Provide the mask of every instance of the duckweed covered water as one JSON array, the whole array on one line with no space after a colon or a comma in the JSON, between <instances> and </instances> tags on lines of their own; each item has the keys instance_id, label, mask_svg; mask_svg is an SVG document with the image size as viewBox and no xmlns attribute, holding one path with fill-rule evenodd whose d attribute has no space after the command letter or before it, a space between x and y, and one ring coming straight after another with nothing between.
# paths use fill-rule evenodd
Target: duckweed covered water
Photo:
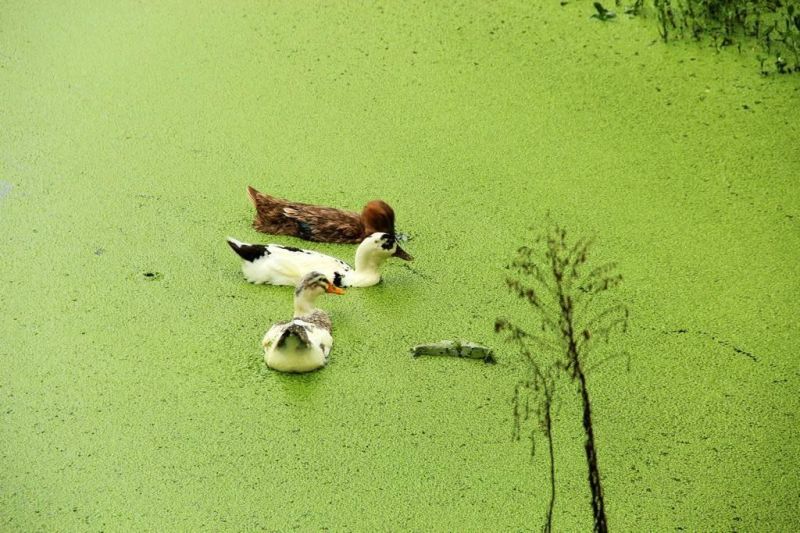
<instances>
[{"instance_id":1,"label":"duckweed covered water","mask_svg":"<svg viewBox=\"0 0 800 533\"><path fill-rule=\"evenodd\" d=\"M540 528L548 499L547 456L512 440L511 396L525 366L491 329L497 315L522 321L529 311L504 290L505 266L550 213L574 235L597 235L596 261L618 261L626 280L618 295L632 308L632 329L595 356L630 353L596 368L589 377L609 524L613 530L792 530L798 525L798 306L800 78L759 77L751 58L682 44L662 45L650 23L621 16L609 24L590 19L591 5L459 4L447 9L422 3L301 6L294 2L129 4L5 2L0 19L0 351L0 519L3 530L150 530L336 529L512 530ZM415 263L387 265L382 285L323 300L335 320L331 365L309 376L286 376L265 369L258 341L269 324L291 313L291 289L247 285L223 237L298 245L300 240L262 236L251 229L246 184L283 197L355 209L379 196L395 208ZM589 530L592 524L578 406L571 386L560 388L555 431L558 491L554 522L558 531ZM411 358L409 347L452 337L495 347L498 365L453 358ZM352 245L307 245L352 260Z\"/></svg>"}]
</instances>

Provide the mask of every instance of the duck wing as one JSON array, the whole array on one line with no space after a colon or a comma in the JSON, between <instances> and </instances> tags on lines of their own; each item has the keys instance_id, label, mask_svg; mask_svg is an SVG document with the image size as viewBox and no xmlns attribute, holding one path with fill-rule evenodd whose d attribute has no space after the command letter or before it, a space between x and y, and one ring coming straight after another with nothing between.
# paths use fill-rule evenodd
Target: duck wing
<instances>
[{"instance_id":1,"label":"duck wing","mask_svg":"<svg viewBox=\"0 0 800 533\"><path fill-rule=\"evenodd\" d=\"M267 347L274 344L280 337L283 331L287 325L291 323L291 321L282 321L276 323L268 330L263 338L262 342L262 346Z\"/></svg>"},{"instance_id":2,"label":"duck wing","mask_svg":"<svg viewBox=\"0 0 800 533\"><path fill-rule=\"evenodd\" d=\"M275 347L280 348L284 346L290 337L295 337L300 345L306 347L310 346L309 333L308 327L298 321L294 321L283 328Z\"/></svg>"},{"instance_id":3,"label":"duck wing","mask_svg":"<svg viewBox=\"0 0 800 533\"><path fill-rule=\"evenodd\" d=\"M297 229L294 235L307 240L321 242L348 243L360 243L364 236L364 226L359 215L354 213L332 208L295 204L283 208L282 212L285 218L292 221Z\"/></svg>"},{"instance_id":4,"label":"duck wing","mask_svg":"<svg viewBox=\"0 0 800 533\"><path fill-rule=\"evenodd\" d=\"M243 262L243 270L248 280L255 283L267 283L279 285L295 285L304 276L310 272L315 271L321 272L334 281L337 271L340 277L352 269L347 263L336 258L310 250L305 250L289 246L276 245L272 244L267 246L269 253L254 263Z\"/></svg>"},{"instance_id":5,"label":"duck wing","mask_svg":"<svg viewBox=\"0 0 800 533\"><path fill-rule=\"evenodd\" d=\"M331 334L331 321L329 316L326 312L319 310L315 311L302 317L295 319L297 323L305 324L307 328L308 338L310 343L313 347L318 348L326 363L327 362L333 341Z\"/></svg>"},{"instance_id":6,"label":"duck wing","mask_svg":"<svg viewBox=\"0 0 800 533\"><path fill-rule=\"evenodd\" d=\"M332 323L330 317L326 312L320 310L316 310L311 313L307 315L305 315L299 318L304 321L314 325L315 326L330 332L332 327Z\"/></svg>"}]
</instances>

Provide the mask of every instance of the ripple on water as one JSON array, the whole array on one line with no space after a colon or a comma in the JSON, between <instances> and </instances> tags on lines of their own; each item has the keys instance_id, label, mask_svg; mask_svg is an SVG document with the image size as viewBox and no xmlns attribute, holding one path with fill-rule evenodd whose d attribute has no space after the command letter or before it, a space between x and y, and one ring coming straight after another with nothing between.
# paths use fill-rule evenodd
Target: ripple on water
<instances>
[{"instance_id":1,"label":"ripple on water","mask_svg":"<svg viewBox=\"0 0 800 533\"><path fill-rule=\"evenodd\" d=\"M2 180L0 180L0 199L2 199L8 195L11 191L13 189L13 185L10 183L6 181Z\"/></svg>"}]
</instances>

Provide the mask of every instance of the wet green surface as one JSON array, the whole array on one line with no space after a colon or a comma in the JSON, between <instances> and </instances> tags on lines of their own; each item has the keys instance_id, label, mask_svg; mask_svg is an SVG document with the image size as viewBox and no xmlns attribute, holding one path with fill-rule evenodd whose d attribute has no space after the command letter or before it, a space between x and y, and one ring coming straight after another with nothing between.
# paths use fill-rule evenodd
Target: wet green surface
<instances>
[{"instance_id":1,"label":"wet green surface","mask_svg":"<svg viewBox=\"0 0 800 533\"><path fill-rule=\"evenodd\" d=\"M798 260L800 245L800 77L760 78L752 58L659 42L653 25L623 17L607 25L590 19L590 4L488 7L479 2L442 9L424 3L302 6L292 2L78 4L3 2L0 9L0 525L2 530L322 529L510 530L539 528L548 499L545 453L531 461L527 444L512 442L511 394L524 366L491 330L498 314L522 320L526 310L505 292L503 267L548 211L575 235L597 235L596 261L617 260L627 280L619 294L634 312L630 332L597 356L628 350L633 364L615 361L590 373L596 438L612 530L792 530L798 525ZM401 229L410 233L415 272L396 264L386 267L384 284L324 301L335 323L332 363L313 376L285 376L265 370L258 341L268 325L291 312L291 290L247 285L223 237L298 244L298 240L260 236L251 229L246 184L277 195L356 209L378 196L395 206ZM556 422L558 493L554 525L560 531L588 530L591 520L577 405L565 385ZM465 338L497 348L498 365L444 358L410 358L408 347L445 338ZM321 245L315 247L351 260L351 246Z\"/></svg>"}]
</instances>

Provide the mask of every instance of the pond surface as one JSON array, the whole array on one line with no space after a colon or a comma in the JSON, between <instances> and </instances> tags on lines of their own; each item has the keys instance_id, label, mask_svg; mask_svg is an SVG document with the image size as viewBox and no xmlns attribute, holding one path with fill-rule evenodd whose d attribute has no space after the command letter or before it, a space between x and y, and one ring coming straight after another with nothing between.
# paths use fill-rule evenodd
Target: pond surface
<instances>
[{"instance_id":1,"label":"pond surface","mask_svg":"<svg viewBox=\"0 0 800 533\"><path fill-rule=\"evenodd\" d=\"M497 316L533 324L530 310L505 290L505 268L521 246L546 229L547 213L575 236L595 236L592 262L616 261L626 280L614 297L631 308L631 328L592 355L597 361L626 352L589 372L595 433L611 530L793 530L798 522L798 271L800 243L800 76L760 78L754 57L687 44L662 45L653 22L621 17L607 24L590 18L592 4L461 3L447 9L420 2L301 6L296 3L103 3L5 2L0 19L0 352L0 520L3 530L539 530L549 499L548 463L542 438L532 459L529 441L513 442L513 388L527 373L521 357L492 330ZM291 313L291 289L248 285L223 238L306 246L352 260L353 246L307 244L292 238L263 236L252 229L247 184L281 197L354 209L379 196L394 206L414 264L387 264L382 285L323 301L335 324L330 366L309 376L282 375L265 369L259 343L267 326ZM559 389L554 433L557 483L555 530L590 530L591 518L578 399L566 381ZM410 358L412 345L458 337L495 347L498 364L451 358Z\"/></svg>"}]
</instances>

